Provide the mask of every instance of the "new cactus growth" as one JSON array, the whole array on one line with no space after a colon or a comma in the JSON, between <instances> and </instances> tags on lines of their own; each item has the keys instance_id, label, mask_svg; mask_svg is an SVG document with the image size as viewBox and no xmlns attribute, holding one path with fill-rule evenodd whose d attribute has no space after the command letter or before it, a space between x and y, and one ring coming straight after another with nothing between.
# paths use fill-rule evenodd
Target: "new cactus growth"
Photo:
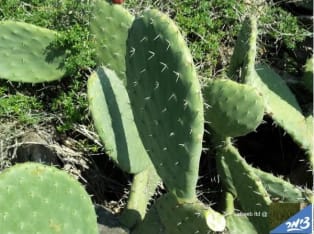
<instances>
[{"instance_id":1,"label":"new cactus growth","mask_svg":"<svg viewBox=\"0 0 314 234\"><path fill-rule=\"evenodd\" d=\"M29 24L20 22L6 21L2 21L0 24L0 55L1 59L0 66L0 78L18 82L33 83L38 83L52 81L60 79L64 76L66 72L63 66L63 63L65 58L64 51L60 49L50 48L50 44L56 39L56 32Z\"/></svg>"},{"instance_id":2,"label":"new cactus growth","mask_svg":"<svg viewBox=\"0 0 314 234\"><path fill-rule=\"evenodd\" d=\"M230 136L232 137L241 136L255 130L262 121L264 112L263 101L262 97L258 94L254 88L226 79L220 79L216 80L210 80L204 89L204 93L207 105L205 117L211 127L218 133L224 136Z\"/></svg>"},{"instance_id":3,"label":"new cactus growth","mask_svg":"<svg viewBox=\"0 0 314 234\"><path fill-rule=\"evenodd\" d=\"M36 163L26 163L17 165L3 171L0 175L0 221L1 233L31 233L66 234L70 233L83 234L89 233L94 234L98 233L95 211L90 198L82 186L74 179L70 177L67 173L55 168Z\"/></svg>"},{"instance_id":4,"label":"new cactus growth","mask_svg":"<svg viewBox=\"0 0 314 234\"><path fill-rule=\"evenodd\" d=\"M243 24L238 36L230 63L228 70L228 77L233 79L237 79L236 75L238 69L242 67L242 72L241 79L249 74L251 74L254 70L255 59L256 53L257 27L257 21L256 17L248 17L244 20Z\"/></svg>"}]
</instances>

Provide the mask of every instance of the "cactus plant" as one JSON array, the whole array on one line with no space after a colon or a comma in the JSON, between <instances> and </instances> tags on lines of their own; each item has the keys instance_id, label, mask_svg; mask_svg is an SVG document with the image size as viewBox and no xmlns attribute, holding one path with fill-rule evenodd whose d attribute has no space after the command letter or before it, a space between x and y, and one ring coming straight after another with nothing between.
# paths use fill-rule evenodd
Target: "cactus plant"
<instances>
[{"instance_id":1,"label":"cactus plant","mask_svg":"<svg viewBox=\"0 0 314 234\"><path fill-rule=\"evenodd\" d=\"M121 217L120 222L129 228L131 228L143 219L145 215L147 206L151 196L153 195L160 180L155 171L140 138L134 119L127 92L123 83L117 76L115 72L105 67L99 67L96 71L92 73L88 81L88 94L89 106L93 119L94 124L97 131L105 146L107 155L123 170L134 175L127 207Z\"/></svg>"},{"instance_id":2,"label":"cactus plant","mask_svg":"<svg viewBox=\"0 0 314 234\"><path fill-rule=\"evenodd\" d=\"M312 123L303 116L302 111L294 95L286 84L279 75L274 72L269 66L262 64L255 65L257 33L257 21L255 17L248 17L245 20L237 40L234 52L228 72L231 77L235 77L236 70L242 68L241 81L255 88L262 96L264 100L265 112L268 115L273 119L275 123L282 127L306 152L312 168L314 161Z\"/></svg>"},{"instance_id":3,"label":"cactus plant","mask_svg":"<svg viewBox=\"0 0 314 234\"><path fill-rule=\"evenodd\" d=\"M74 179L64 172L55 168L36 163L24 163L12 167L3 171L0 175L0 185L1 189L0 196L0 219L1 233L43 233L52 234L57 233L61 234L72 233L82 234L89 233L94 234L98 233L98 229L96 219L96 215L90 198L82 186Z\"/></svg>"},{"instance_id":4,"label":"cactus plant","mask_svg":"<svg viewBox=\"0 0 314 234\"><path fill-rule=\"evenodd\" d=\"M163 195L160 199L146 215L143 223L138 224L135 228L135 232L142 233L147 228L147 221L149 225L161 223L167 232L176 229L178 220L183 219L185 215L189 215L195 220L195 224L186 223L181 227L187 227L183 233L189 233L189 230L223 231L225 225L223 216L198 201L196 193L196 184L198 176L198 166L202 147L201 143L204 123L202 98L200 88L191 55L177 28L169 18L156 10L148 10L135 19L129 31L127 42L126 69L127 80L126 85L131 105L128 105L128 96L124 94L122 81L118 79L114 72L104 67L99 69L91 76L88 87L92 113L96 128L102 137L105 146L116 146L122 134L117 135L123 125L123 131L129 131L135 123L142 142L149 156L146 160L151 160L154 168L165 184L169 194ZM142 200L143 194L138 193L146 183L148 171L139 170L131 171L136 173L132 187L129 202ZM138 215L146 212L140 211L144 206L138 206L134 203L129 205L125 218L121 220L132 223L127 225L132 227L135 221L130 217L131 213ZM122 139L130 141L136 134L136 128L132 134L126 134ZM117 152L113 159L120 165L119 157L128 156ZM133 160L138 164L138 155L133 159L126 160L126 166ZM122 119L119 130L114 126L119 119ZM177 219L165 219L164 215L176 217ZM134 124L132 114L128 113L130 107L134 116ZM181 205L180 209L167 209ZM146 152L141 152L144 161ZM199 212L201 216L195 216L194 212ZM215 220L219 220L219 225L215 225ZM109 131L113 125L114 132ZM141 141L134 145L140 146ZM116 110L113 116L112 108ZM123 169L129 169L128 165ZM140 168L145 168L144 164ZM103 118L108 117L107 121Z\"/></svg>"},{"instance_id":5,"label":"cactus plant","mask_svg":"<svg viewBox=\"0 0 314 234\"><path fill-rule=\"evenodd\" d=\"M240 231L237 227L241 222L245 228L245 232L256 233L267 233L269 232L266 218L251 216L247 218L240 218L233 209L233 199L236 199L244 212L268 212L272 199L278 199L285 202L298 202L302 201L309 202L313 202L313 193L306 189L300 188L291 184L283 179L255 168L246 163L237 150L232 144L231 138L233 131L226 131L220 120L224 123L242 124L245 120L233 118L237 115L226 114L221 117L221 112L226 113L232 112L232 108L226 104L222 104L217 108L219 101L226 99L224 92L219 92L220 96L211 93L213 88L211 86L217 81L210 81L209 86L205 88L205 96L208 103L210 112L205 116L214 132L212 135L213 142L216 146L217 153L216 160L218 172L222 179L225 191L228 195L226 199L228 204L227 209L227 228L231 233ZM295 97L281 78L271 69L267 65L255 65L257 30L257 23L255 18L251 17L246 19L240 32L231 61L228 73L229 77L244 83L252 87L260 96L266 114L273 118L274 121L288 132L299 145L308 153L310 162L313 163L313 147L312 139L313 119L312 115L306 118L302 115L301 109ZM237 76L238 69L241 69L241 75L240 80ZM244 102L233 102L234 106L242 104ZM229 96L237 92L228 92ZM251 105L255 106L253 100ZM231 103L231 96L228 101ZM249 132L250 128L246 130Z\"/></svg>"},{"instance_id":6,"label":"cactus plant","mask_svg":"<svg viewBox=\"0 0 314 234\"><path fill-rule=\"evenodd\" d=\"M0 57L2 58L0 64L0 78L19 82L32 83L36 83L52 81L60 79L66 74L63 64L65 57L64 51L61 49L57 49L49 47L52 42L56 39L56 32L29 24L20 22L8 21L2 21L0 24Z\"/></svg>"}]
</instances>

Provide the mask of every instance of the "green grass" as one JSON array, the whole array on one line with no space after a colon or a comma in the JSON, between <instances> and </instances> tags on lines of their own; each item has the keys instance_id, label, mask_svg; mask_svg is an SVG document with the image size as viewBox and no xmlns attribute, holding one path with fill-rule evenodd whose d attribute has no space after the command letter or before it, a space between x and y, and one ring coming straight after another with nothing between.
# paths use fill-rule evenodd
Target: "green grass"
<instances>
[{"instance_id":1,"label":"green grass","mask_svg":"<svg viewBox=\"0 0 314 234\"><path fill-rule=\"evenodd\" d=\"M32 96L28 96L21 93L17 92L13 95L10 94L5 87L0 87L0 119L6 119L15 118L22 124L35 124L41 121L41 117L40 113L43 109L43 104L36 97Z\"/></svg>"},{"instance_id":2,"label":"green grass","mask_svg":"<svg viewBox=\"0 0 314 234\"><path fill-rule=\"evenodd\" d=\"M89 1L65 0L30 0L26 1L14 0L2 0L0 7L0 20L10 20L21 21L58 31L59 33L57 39L51 46L66 48L66 56L65 65L68 74L64 81L60 81L62 89L57 91L50 100L45 97L41 98L40 96L50 95L49 88L42 92L38 92L39 87L29 87L28 85L12 84L10 85L22 87L20 89L26 91L24 95L17 92L18 88L12 90L9 84L3 82L1 85L3 92L11 92L9 97L2 100L3 105L0 111L0 116L4 116L24 120L28 123L36 124L36 121L30 121L23 113L24 108L28 110L33 110L36 112L52 112L60 118L57 124L57 130L64 132L71 129L74 123L87 121L86 115L82 115L87 106L87 100L83 93L86 92L86 73L90 67L95 66L93 51L90 45L90 40L88 26L90 14L90 6L86 3ZM58 83L52 83L56 87Z\"/></svg>"}]
</instances>

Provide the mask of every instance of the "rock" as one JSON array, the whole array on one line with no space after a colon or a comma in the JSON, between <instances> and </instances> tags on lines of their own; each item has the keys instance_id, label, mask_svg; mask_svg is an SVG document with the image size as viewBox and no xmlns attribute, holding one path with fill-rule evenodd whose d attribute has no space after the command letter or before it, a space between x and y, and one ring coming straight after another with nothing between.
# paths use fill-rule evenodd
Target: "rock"
<instances>
[{"instance_id":1,"label":"rock","mask_svg":"<svg viewBox=\"0 0 314 234\"><path fill-rule=\"evenodd\" d=\"M36 132L29 132L24 134L21 140L21 144L17 149L16 154L16 158L13 162L21 163L29 161L43 163L49 165L60 165L60 161L55 151L50 147L48 142Z\"/></svg>"},{"instance_id":2,"label":"rock","mask_svg":"<svg viewBox=\"0 0 314 234\"><path fill-rule=\"evenodd\" d=\"M99 229L99 233L102 234L126 234L130 233L128 230L122 227L117 217L112 214L108 209L104 207L99 205L95 205L95 207L96 213L98 218L97 219Z\"/></svg>"}]
</instances>

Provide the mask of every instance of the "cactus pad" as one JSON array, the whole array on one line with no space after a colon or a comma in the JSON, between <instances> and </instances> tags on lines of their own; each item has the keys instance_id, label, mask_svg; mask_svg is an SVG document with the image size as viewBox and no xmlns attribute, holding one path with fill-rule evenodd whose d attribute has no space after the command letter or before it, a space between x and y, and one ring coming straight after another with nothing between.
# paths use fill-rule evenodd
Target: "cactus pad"
<instances>
[{"instance_id":1,"label":"cactus pad","mask_svg":"<svg viewBox=\"0 0 314 234\"><path fill-rule=\"evenodd\" d=\"M280 201L285 202L292 202L290 203L299 202L310 202L310 203L314 201L314 197L313 192L307 189L302 188L298 187L279 177L275 176L271 174L258 169L252 167L252 169L256 175L260 178L265 188L272 199L280 199Z\"/></svg>"},{"instance_id":2,"label":"cactus pad","mask_svg":"<svg viewBox=\"0 0 314 234\"><path fill-rule=\"evenodd\" d=\"M1 59L0 64L0 78L6 79L12 81L32 83L46 82L61 79L65 74L65 70L63 64L65 58L62 50L60 50L49 48L49 46L56 38L56 32L29 24L25 23L9 21L2 21L0 24L0 55Z\"/></svg>"},{"instance_id":3,"label":"cactus pad","mask_svg":"<svg viewBox=\"0 0 314 234\"><path fill-rule=\"evenodd\" d=\"M140 224L139 230L149 230L149 225L156 223L163 224L161 230L165 229L162 233L181 234L208 233L215 231L223 231L226 225L225 221L224 216L215 211L209 207L206 206L196 199L194 202L189 203L179 202L173 194L169 193L159 198L156 202L152 208L148 213L148 217L150 217L150 222L144 220L143 227L142 228ZM142 232L135 232L140 234ZM151 221L155 219L155 222Z\"/></svg>"},{"instance_id":4,"label":"cactus pad","mask_svg":"<svg viewBox=\"0 0 314 234\"><path fill-rule=\"evenodd\" d=\"M258 234L258 233L255 228L252 224L247 216L246 215L236 214L231 214L226 216L227 233L232 234L239 234L243 233Z\"/></svg>"},{"instance_id":5,"label":"cactus pad","mask_svg":"<svg viewBox=\"0 0 314 234\"><path fill-rule=\"evenodd\" d=\"M0 175L0 221L1 233L21 233L54 234L85 234L87 233L94 234L98 233L96 215L90 198L81 185L74 179L64 172L55 168L35 163L24 163L12 167L3 171Z\"/></svg>"},{"instance_id":6,"label":"cactus pad","mask_svg":"<svg viewBox=\"0 0 314 234\"><path fill-rule=\"evenodd\" d=\"M262 122L264 112L263 99L253 88L247 85L240 84L228 79L209 80L204 92L206 99L207 106L205 118L213 129L219 134L223 136L229 136L234 137L244 135L256 129L258 125Z\"/></svg>"},{"instance_id":7,"label":"cactus pad","mask_svg":"<svg viewBox=\"0 0 314 234\"><path fill-rule=\"evenodd\" d=\"M121 80L116 75L114 72L104 67L99 67L91 76L88 81L88 95L89 105L96 129L103 142L108 155L115 161L120 168L129 173L137 173L146 169L151 162L145 150L138 133L133 117L127 92Z\"/></svg>"},{"instance_id":8,"label":"cactus pad","mask_svg":"<svg viewBox=\"0 0 314 234\"><path fill-rule=\"evenodd\" d=\"M203 116L203 104L200 87L192 57L177 27L169 17L156 10L148 10L134 21L129 33L127 44L128 51L127 56L127 87L135 120L145 147L158 173L168 189L182 199L193 199L197 196L195 190L198 177L198 166L201 153L204 121Z\"/></svg>"},{"instance_id":9,"label":"cactus pad","mask_svg":"<svg viewBox=\"0 0 314 234\"><path fill-rule=\"evenodd\" d=\"M115 4L111 4L103 0L94 1L91 23L90 24L90 30L93 37L94 42L96 50L96 58L99 65L103 65L112 70L116 73L119 78L125 81L125 69L126 71L125 65L126 43L128 32L133 20L133 16L125 9L120 5Z\"/></svg>"},{"instance_id":10,"label":"cactus pad","mask_svg":"<svg viewBox=\"0 0 314 234\"><path fill-rule=\"evenodd\" d=\"M254 66L256 54L257 27L257 20L255 16L245 18L238 36L230 63L228 70L228 76L232 78L236 78L237 71L241 66L245 66L242 72L242 78L252 73L254 69Z\"/></svg>"}]
</instances>

